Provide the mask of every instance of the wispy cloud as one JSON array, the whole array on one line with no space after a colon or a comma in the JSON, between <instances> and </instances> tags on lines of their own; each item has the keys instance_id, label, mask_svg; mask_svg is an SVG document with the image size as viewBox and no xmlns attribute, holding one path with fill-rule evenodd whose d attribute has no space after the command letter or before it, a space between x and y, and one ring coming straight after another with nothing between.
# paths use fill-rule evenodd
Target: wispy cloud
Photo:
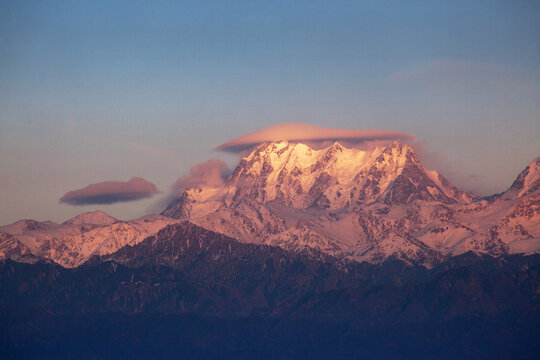
<instances>
[{"instance_id":1,"label":"wispy cloud","mask_svg":"<svg viewBox=\"0 0 540 360\"><path fill-rule=\"evenodd\" d=\"M195 165L190 170L188 174L177 179L171 187L169 193L159 199L147 209L152 213L156 212L160 212L175 199L186 189L199 185L214 187L221 186L231 173L231 170L224 161L216 159L210 159L206 161Z\"/></svg>"},{"instance_id":2,"label":"wispy cloud","mask_svg":"<svg viewBox=\"0 0 540 360\"><path fill-rule=\"evenodd\" d=\"M173 189L178 190L182 190L199 184L208 186L217 187L222 185L227 176L230 174L230 170L226 163L217 159L211 159L207 161L196 165L192 167L187 175L180 178L172 185Z\"/></svg>"}]
</instances>

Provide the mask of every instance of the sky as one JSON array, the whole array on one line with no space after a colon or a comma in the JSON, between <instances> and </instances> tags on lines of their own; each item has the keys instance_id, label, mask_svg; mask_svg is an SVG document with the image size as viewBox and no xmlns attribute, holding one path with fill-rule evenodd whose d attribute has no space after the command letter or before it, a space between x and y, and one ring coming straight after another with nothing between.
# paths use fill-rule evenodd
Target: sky
<instances>
[{"instance_id":1,"label":"sky","mask_svg":"<svg viewBox=\"0 0 540 360\"><path fill-rule=\"evenodd\" d=\"M169 192L171 186L197 164L217 157L233 167L237 156L211 150L223 143L274 124L299 123L342 129L377 129L412 133L422 147L421 161L428 167L438 170L459 188L486 195L505 190L529 162L540 155L540 3L536 1L114 1L0 1L0 225L24 218L61 222L84 211L100 209L120 219L136 218L155 208L156 198ZM58 201L68 192L106 184L128 183L134 177L150 183L151 191L129 201L106 204Z\"/></svg>"}]
</instances>

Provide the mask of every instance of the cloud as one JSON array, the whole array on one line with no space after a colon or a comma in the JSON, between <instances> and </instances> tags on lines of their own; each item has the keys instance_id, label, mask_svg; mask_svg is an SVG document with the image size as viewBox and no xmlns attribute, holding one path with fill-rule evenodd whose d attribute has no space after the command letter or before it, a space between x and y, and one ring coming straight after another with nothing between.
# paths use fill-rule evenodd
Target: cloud
<instances>
[{"instance_id":1,"label":"cloud","mask_svg":"<svg viewBox=\"0 0 540 360\"><path fill-rule=\"evenodd\" d=\"M129 202L151 197L159 192L155 185L140 177L132 177L128 182L118 181L107 181L89 185L81 189L70 191L65 194L60 198L59 202L74 205L111 204L121 202Z\"/></svg>"},{"instance_id":2,"label":"cloud","mask_svg":"<svg viewBox=\"0 0 540 360\"><path fill-rule=\"evenodd\" d=\"M207 161L196 165L191 168L189 174L180 178L173 184L172 188L175 190L182 190L200 184L213 187L217 187L222 185L227 176L230 174L230 170L225 162L217 159L211 159Z\"/></svg>"},{"instance_id":3,"label":"cloud","mask_svg":"<svg viewBox=\"0 0 540 360\"><path fill-rule=\"evenodd\" d=\"M204 185L213 187L217 187L223 184L227 177L231 174L231 170L224 161L216 159L211 159L207 161L193 166L187 175L179 178L171 187L169 193L159 199L153 204L149 206L148 211L152 213L163 211L166 207L180 195L184 190L197 185Z\"/></svg>"},{"instance_id":4,"label":"cloud","mask_svg":"<svg viewBox=\"0 0 540 360\"><path fill-rule=\"evenodd\" d=\"M311 142L345 141L349 143L361 143L369 141L386 140L413 141L415 137L410 134L404 132L384 130L363 130L341 129L329 128L305 124L290 123L271 126L247 135L236 138L218 146L216 149L235 153L242 152L254 146L265 142L285 140L292 142Z\"/></svg>"}]
</instances>

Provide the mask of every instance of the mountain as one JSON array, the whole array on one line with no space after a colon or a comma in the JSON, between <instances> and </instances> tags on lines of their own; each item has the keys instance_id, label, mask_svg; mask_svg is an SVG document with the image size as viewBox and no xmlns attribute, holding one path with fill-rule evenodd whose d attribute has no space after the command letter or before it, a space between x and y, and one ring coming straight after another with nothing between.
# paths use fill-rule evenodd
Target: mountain
<instances>
[{"instance_id":1,"label":"mountain","mask_svg":"<svg viewBox=\"0 0 540 360\"><path fill-rule=\"evenodd\" d=\"M334 256L350 258L354 260L376 262L392 257L432 266L447 257L473 251L498 256L509 253L532 253L540 251L540 218L538 214L539 180L539 160L531 163L509 190L493 199L482 199L453 187L439 172L424 168L410 146L396 142L366 150L348 148L337 142L323 149L316 149L304 144L282 141L261 144L239 163L231 176L220 186L199 185L186 190L166 208L162 215L189 221L247 243L277 245L289 250L312 248Z\"/></svg>"},{"instance_id":2,"label":"mountain","mask_svg":"<svg viewBox=\"0 0 540 360\"><path fill-rule=\"evenodd\" d=\"M526 168L517 178L509 189L502 194L495 197L497 198L509 200L516 198L522 198L522 197L536 193L540 190L540 158L537 158L529 164Z\"/></svg>"},{"instance_id":3,"label":"mountain","mask_svg":"<svg viewBox=\"0 0 540 360\"><path fill-rule=\"evenodd\" d=\"M157 215L151 215L129 221L120 221L101 211L97 211L89 213L85 213L68 220L61 225L50 221L40 222L33 220L21 220L12 224L0 227L0 259L5 258L21 261L35 262L39 260L51 260L65 267L74 267L80 265L93 255L100 255L112 253L124 246L138 243L167 225L177 222L173 219Z\"/></svg>"},{"instance_id":4,"label":"mountain","mask_svg":"<svg viewBox=\"0 0 540 360\"><path fill-rule=\"evenodd\" d=\"M325 149L315 150L301 143L294 144L284 141L275 143L265 143L255 148L250 155L242 160L219 193L220 200L229 203L247 198L262 203L267 203L274 200L297 209L315 208L337 210L374 202L389 204L409 203L415 200L438 201L446 204L470 202L472 196L459 191L450 185L447 180L435 171L428 171L421 166L411 147L396 142L386 147L378 147L370 151L349 149L337 142ZM163 214L171 216L179 215L180 208L172 204ZM195 198L199 200L215 194L208 193Z\"/></svg>"},{"instance_id":5,"label":"mountain","mask_svg":"<svg viewBox=\"0 0 540 360\"><path fill-rule=\"evenodd\" d=\"M181 222L167 226L138 244L128 245L111 254L93 256L81 266L71 269L64 268L53 263L28 265L7 261L0 265L0 281L6 289L0 296L1 308L45 309L80 313L102 311L183 313L190 312L219 317L282 314L312 317L318 309L322 310L318 317L343 320L350 316L367 317L381 321L389 316L411 319L418 308L403 298L411 296L434 312L431 316L451 318L459 313L464 314L507 311L524 299L529 303L526 308L538 303L536 291L540 283L540 256L506 255L503 260L471 253L456 257L430 269L396 260L383 261L379 264L344 262L314 251L292 252L273 246L242 243L188 222ZM496 307L481 307L487 303L471 303L462 308L451 309L432 305L422 294L442 300L445 292L453 292L465 298L482 294L491 298ZM397 303L391 315L390 307L381 308L369 296ZM511 291L518 292L523 283L523 299L506 297ZM361 306L353 308L347 303L355 298L372 309ZM485 281L467 281L458 285L456 279L483 277ZM342 297L331 296L331 303L319 303L333 292L342 293ZM495 285L489 283L502 275L509 280ZM402 297L394 297L398 287L402 292ZM459 289L447 288L453 282ZM519 272L523 278L514 278ZM513 290L500 290L505 287Z\"/></svg>"},{"instance_id":6,"label":"mountain","mask_svg":"<svg viewBox=\"0 0 540 360\"><path fill-rule=\"evenodd\" d=\"M404 358L417 359L538 358L540 329L540 228L539 161L532 161L507 191L483 199L455 188L438 173L423 167L411 147L397 143L364 150L348 148L337 142L319 150L303 144L279 142L260 145L244 158L223 185L200 185L187 189L160 214L121 222L101 212L83 214L60 224L25 219L0 228L0 358L98 358L283 359Z\"/></svg>"},{"instance_id":7,"label":"mountain","mask_svg":"<svg viewBox=\"0 0 540 360\"><path fill-rule=\"evenodd\" d=\"M81 214L61 224L48 221L22 220L0 228L0 257L21 261L51 260L66 267L77 267L94 255L108 255L127 245L135 245L167 225L182 221L188 221L242 242L277 246L290 251L312 250L345 259L375 263L394 258L431 267L450 257L471 251L496 256L517 253L531 254L540 252L540 160L535 160L521 173L507 191L484 199L462 191L452 185L438 172L424 168L410 146L396 142L363 150L344 146L337 142L319 150L304 144L281 141L261 144L240 162L230 177L222 185L197 185L187 189L165 209L162 215L151 215L131 221L119 221L101 211Z\"/></svg>"},{"instance_id":8,"label":"mountain","mask_svg":"<svg viewBox=\"0 0 540 360\"><path fill-rule=\"evenodd\" d=\"M35 255L28 247L23 244L18 240L11 235L6 233L0 233L0 259L10 259L18 262L31 263L35 263L41 260L40 257Z\"/></svg>"},{"instance_id":9,"label":"mountain","mask_svg":"<svg viewBox=\"0 0 540 360\"><path fill-rule=\"evenodd\" d=\"M99 210L92 212L87 212L74 217L64 222L62 225L70 226L87 224L92 225L109 225L114 223L118 220L113 217Z\"/></svg>"}]
</instances>

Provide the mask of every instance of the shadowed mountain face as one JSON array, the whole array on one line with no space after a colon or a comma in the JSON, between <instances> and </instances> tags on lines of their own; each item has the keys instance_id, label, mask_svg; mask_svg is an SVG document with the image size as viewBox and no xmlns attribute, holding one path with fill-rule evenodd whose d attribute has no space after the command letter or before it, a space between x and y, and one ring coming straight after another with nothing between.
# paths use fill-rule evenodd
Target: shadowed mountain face
<instances>
[{"instance_id":1,"label":"shadowed mountain face","mask_svg":"<svg viewBox=\"0 0 540 360\"><path fill-rule=\"evenodd\" d=\"M289 252L277 247L241 243L184 221L167 227L135 246L127 246L112 254L93 258L79 268L67 269L54 264L27 264L5 261L0 266L0 304L3 334L2 348L12 354L28 354L34 351L54 357L69 357L68 353L59 353L59 347L65 339L75 342L92 355L110 356L102 346L109 346L134 358L144 358L145 352L131 353L142 342L153 348L161 344L169 346L156 353L157 357L184 354L198 358L223 356L240 359L244 350L253 357L270 358L275 350L284 357L341 358L361 354L372 359L401 349L412 358L426 351L445 357L457 353L469 358L492 354L494 349L507 354L534 354L539 326L540 257L515 255L497 259L492 257L467 254L452 259L432 269L410 265L398 260L388 260L378 265L340 261L318 252ZM509 335L516 343L498 343L501 335ZM169 331L179 330L183 326L181 341ZM88 346L96 339L102 339L94 349ZM110 343L115 337L121 343L114 346ZM103 332L114 335L104 340ZM452 341L454 348L450 352L448 341Z\"/></svg>"},{"instance_id":2,"label":"shadowed mountain face","mask_svg":"<svg viewBox=\"0 0 540 360\"><path fill-rule=\"evenodd\" d=\"M93 257L83 266L70 270L51 264L22 265L7 261L2 268L2 280L5 285L18 285L2 295L3 304L9 308L23 306L23 297L28 296L28 308L55 308L76 312L115 311L136 312L140 311L181 313L199 311L205 315L222 316L244 316L260 314L285 314L310 317L320 310L321 317L335 318L355 316L396 321L400 319L421 319L420 315L445 320L461 314L494 313L511 310L521 302L527 307L533 305L531 296L540 286L537 274L540 257L516 256L498 259L470 254L455 258L430 270L423 267L410 265L398 260L390 260L378 265L340 261L315 251L300 253L286 251L278 247L241 243L190 223L185 222L166 227L157 234L134 246L127 246L110 255ZM446 308L428 304L433 301L443 300L451 293L458 302ZM33 272L41 281L35 282L26 276ZM30 280L20 289L19 280ZM514 279L516 273L522 274L526 278ZM478 300L467 304L472 295ZM357 300L364 306L351 306ZM381 308L381 301L388 305Z\"/></svg>"}]
</instances>

